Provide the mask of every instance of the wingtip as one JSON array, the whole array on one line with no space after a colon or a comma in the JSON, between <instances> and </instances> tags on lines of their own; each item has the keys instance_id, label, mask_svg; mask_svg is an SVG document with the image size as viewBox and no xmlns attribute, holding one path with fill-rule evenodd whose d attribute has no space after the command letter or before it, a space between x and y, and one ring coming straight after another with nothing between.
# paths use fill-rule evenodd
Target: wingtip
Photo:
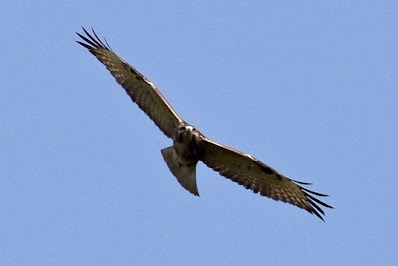
<instances>
[{"instance_id":1,"label":"wingtip","mask_svg":"<svg viewBox=\"0 0 398 266\"><path fill-rule=\"evenodd\" d=\"M318 218L324 222L325 222L324 218L321 216L324 215L325 215L322 210L320 210L322 214L322 215L315 209L313 208L309 209L306 210L313 215L317 216Z\"/></svg>"}]
</instances>

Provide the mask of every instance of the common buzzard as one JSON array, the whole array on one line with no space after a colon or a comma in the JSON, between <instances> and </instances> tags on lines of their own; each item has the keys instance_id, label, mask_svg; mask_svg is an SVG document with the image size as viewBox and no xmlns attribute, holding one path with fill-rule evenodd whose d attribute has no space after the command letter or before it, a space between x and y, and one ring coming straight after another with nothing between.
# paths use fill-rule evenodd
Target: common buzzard
<instances>
[{"instance_id":1,"label":"common buzzard","mask_svg":"<svg viewBox=\"0 0 398 266\"><path fill-rule=\"evenodd\" d=\"M319 205L329 208L334 208L313 196L318 196L322 197L327 196L307 189L302 186L311 184L290 179L248 154L246 154L210 140L202 134L193 126L188 124L179 116L152 82L113 52L107 42L103 43L93 30L93 37L83 27L86 37L77 33L85 42L77 41L81 45L88 49L110 72L131 98L149 117L160 129L165 135L173 140L173 145L160 151L170 170L182 186L194 195L199 196L196 180L196 166L199 160L223 176L263 196L294 205L316 215L323 220L324 212Z\"/></svg>"}]
</instances>

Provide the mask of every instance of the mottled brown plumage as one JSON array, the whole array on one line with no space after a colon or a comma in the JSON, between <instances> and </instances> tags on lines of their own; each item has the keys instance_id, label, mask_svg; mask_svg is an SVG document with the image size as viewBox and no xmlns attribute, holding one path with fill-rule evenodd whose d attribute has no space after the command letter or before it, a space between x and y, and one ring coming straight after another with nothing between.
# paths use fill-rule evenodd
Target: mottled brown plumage
<instances>
[{"instance_id":1,"label":"mottled brown plumage","mask_svg":"<svg viewBox=\"0 0 398 266\"><path fill-rule=\"evenodd\" d=\"M154 122L163 132L167 136L171 138L174 136L179 125L184 122L178 115L156 87L138 71L118 56L110 49L109 45L105 45L96 35L94 31L93 32L96 38L94 38L83 28L88 37L87 38L77 33L87 44L79 41L77 42L87 48L100 62L104 64L117 81L125 90L131 98Z\"/></svg>"},{"instance_id":2,"label":"mottled brown plumage","mask_svg":"<svg viewBox=\"0 0 398 266\"><path fill-rule=\"evenodd\" d=\"M107 43L103 43L93 31L94 38L83 28L87 37L77 33L86 43L78 41L77 42L88 49L111 73L135 103L148 115L167 137L173 139L173 145L160 151L170 170L184 188L193 194L199 196L196 181L196 165L199 160L225 177L261 195L280 201L286 202L308 211L323 220L324 211L318 205L329 208L333 208L312 195L323 197L327 195L314 192L300 186L310 184L289 179L265 164L251 156L215 142L207 138L192 126L182 120L156 87L140 73L112 51Z\"/></svg>"}]
</instances>

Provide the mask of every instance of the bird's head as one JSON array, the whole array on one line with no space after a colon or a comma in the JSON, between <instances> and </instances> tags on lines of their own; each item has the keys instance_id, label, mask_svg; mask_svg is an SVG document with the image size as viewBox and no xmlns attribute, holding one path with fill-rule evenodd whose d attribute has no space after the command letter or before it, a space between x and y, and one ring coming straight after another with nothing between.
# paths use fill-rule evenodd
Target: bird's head
<instances>
[{"instance_id":1,"label":"bird's head","mask_svg":"<svg viewBox=\"0 0 398 266\"><path fill-rule=\"evenodd\" d=\"M192 141L194 139L199 136L199 134L195 127L188 125L184 125L179 127L176 136L176 141L180 143L188 143Z\"/></svg>"}]
</instances>

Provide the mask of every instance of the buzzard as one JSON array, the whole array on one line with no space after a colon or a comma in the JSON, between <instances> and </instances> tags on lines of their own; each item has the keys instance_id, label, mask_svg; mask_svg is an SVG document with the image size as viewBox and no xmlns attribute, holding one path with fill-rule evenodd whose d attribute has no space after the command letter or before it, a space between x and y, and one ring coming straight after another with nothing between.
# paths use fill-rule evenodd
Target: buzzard
<instances>
[{"instance_id":1,"label":"buzzard","mask_svg":"<svg viewBox=\"0 0 398 266\"><path fill-rule=\"evenodd\" d=\"M263 196L294 205L307 211L323 220L324 212L319 205L329 208L334 208L313 196L323 197L328 196L307 189L302 186L311 184L289 179L267 165L252 156L210 140L202 134L193 126L185 122L176 112L152 82L112 51L107 41L102 42L95 32L91 35L83 28L86 36L76 33L85 42L79 41L76 42L88 49L110 72L131 98L149 117L165 135L173 140L173 146L162 149L161 153L171 172L182 186L195 196L199 196L196 180L196 166L199 160L223 176Z\"/></svg>"}]
</instances>

